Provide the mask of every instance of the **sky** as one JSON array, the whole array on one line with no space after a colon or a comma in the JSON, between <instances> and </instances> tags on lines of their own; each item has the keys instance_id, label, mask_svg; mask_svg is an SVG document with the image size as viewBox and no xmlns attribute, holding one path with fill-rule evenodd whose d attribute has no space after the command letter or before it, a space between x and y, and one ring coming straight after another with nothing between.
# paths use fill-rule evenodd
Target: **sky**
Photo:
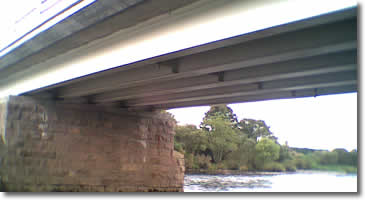
<instances>
[{"instance_id":1,"label":"sky","mask_svg":"<svg viewBox=\"0 0 365 200\"><path fill-rule=\"evenodd\" d=\"M289 99L263 101L255 102L231 104L228 105L237 116L238 120L245 118L260 120L264 120L278 140L282 145L287 141L289 146L295 147L332 150L336 148L344 148L350 151L357 148L357 93L348 93L342 94L321 96L305 98ZM192 124L199 126L205 114L209 110L210 106L202 106L186 108L172 109L167 111L174 115L179 125Z\"/></svg>"}]
</instances>

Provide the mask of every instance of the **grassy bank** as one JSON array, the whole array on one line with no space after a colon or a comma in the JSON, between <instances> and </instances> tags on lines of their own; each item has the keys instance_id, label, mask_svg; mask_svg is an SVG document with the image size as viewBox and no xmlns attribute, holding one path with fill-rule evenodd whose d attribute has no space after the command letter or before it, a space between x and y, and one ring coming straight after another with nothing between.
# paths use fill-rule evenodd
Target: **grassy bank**
<instances>
[{"instance_id":1,"label":"grassy bank","mask_svg":"<svg viewBox=\"0 0 365 200\"><path fill-rule=\"evenodd\" d=\"M237 170L227 169L186 169L186 174L198 174L219 175L235 175L244 174L257 173L261 173L270 172L268 173L277 172L295 172L298 170L285 170L285 168L282 168L278 169L277 167L272 169L258 170L243 170L235 169ZM336 172L350 174L357 174L357 168L352 166L337 166L331 165L333 166L326 166L320 165L310 169L306 169L304 170L309 171L313 170L315 171L332 172ZM301 171L304 169L300 170Z\"/></svg>"},{"instance_id":2,"label":"grassy bank","mask_svg":"<svg viewBox=\"0 0 365 200\"><path fill-rule=\"evenodd\" d=\"M313 169L317 170L326 171L330 171L339 172L355 174L357 173L357 167L346 165L316 165L318 166L313 166Z\"/></svg>"},{"instance_id":3,"label":"grassy bank","mask_svg":"<svg viewBox=\"0 0 365 200\"><path fill-rule=\"evenodd\" d=\"M201 165L201 168L199 168L199 165L193 165L193 168L186 167L186 173L197 174L197 173L206 174L240 174L260 172L295 172L298 170L310 170L321 171L336 172L352 174L357 174L357 167L350 165L337 165L339 164L331 165L322 165L317 163L313 163L310 165L298 165L294 162L285 162L281 163L277 162L272 162L266 164L259 168L255 168L242 166L239 168L233 168L223 164L219 164L217 165L209 163L208 165Z\"/></svg>"}]
</instances>

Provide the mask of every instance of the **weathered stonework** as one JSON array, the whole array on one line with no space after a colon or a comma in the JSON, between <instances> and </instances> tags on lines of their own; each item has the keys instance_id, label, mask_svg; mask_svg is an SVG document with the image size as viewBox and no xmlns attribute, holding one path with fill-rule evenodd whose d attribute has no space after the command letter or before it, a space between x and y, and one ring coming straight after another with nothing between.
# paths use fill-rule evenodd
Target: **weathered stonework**
<instances>
[{"instance_id":1,"label":"weathered stonework","mask_svg":"<svg viewBox=\"0 0 365 200\"><path fill-rule=\"evenodd\" d=\"M0 174L3 187L8 191L89 191L112 192L183 191L184 166L183 155L173 151L173 140L175 123L162 113L131 113L90 106L75 105L77 106L57 104L50 102L42 102L26 97L10 97L0 102L0 133L3 139L0 145Z\"/></svg>"}]
</instances>

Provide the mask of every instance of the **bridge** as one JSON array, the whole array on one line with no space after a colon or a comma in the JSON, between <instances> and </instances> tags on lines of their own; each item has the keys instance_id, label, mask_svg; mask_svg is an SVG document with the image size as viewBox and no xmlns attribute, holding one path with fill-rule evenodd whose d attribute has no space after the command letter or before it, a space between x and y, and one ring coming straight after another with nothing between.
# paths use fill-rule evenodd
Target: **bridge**
<instances>
[{"instance_id":1,"label":"bridge","mask_svg":"<svg viewBox=\"0 0 365 200\"><path fill-rule=\"evenodd\" d=\"M173 124L159 109L288 98L295 98L352 92L357 92L357 6L328 6L331 10L325 12L319 8L314 8L304 1L292 3L277 1L251 3L243 1L197 1L193 0L179 1L95 1L94 2L57 24L20 45L0 58L0 95L7 96L0 104L0 128L3 140L2 155L6 167L1 167L1 180L13 191L181 191L183 179L183 158L173 151ZM275 14L262 17L263 13L276 8ZM292 18L294 10L300 17Z\"/></svg>"}]
</instances>

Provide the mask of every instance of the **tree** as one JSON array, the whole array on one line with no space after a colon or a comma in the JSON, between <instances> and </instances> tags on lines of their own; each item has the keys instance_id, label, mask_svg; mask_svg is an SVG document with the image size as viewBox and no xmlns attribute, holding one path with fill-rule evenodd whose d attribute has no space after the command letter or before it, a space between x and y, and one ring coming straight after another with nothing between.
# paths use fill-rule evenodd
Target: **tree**
<instances>
[{"instance_id":1,"label":"tree","mask_svg":"<svg viewBox=\"0 0 365 200\"><path fill-rule=\"evenodd\" d=\"M319 163L323 165L332 165L337 164L338 160L338 153L336 152L320 151L322 152L317 153L317 155L319 159Z\"/></svg>"},{"instance_id":2,"label":"tree","mask_svg":"<svg viewBox=\"0 0 365 200\"><path fill-rule=\"evenodd\" d=\"M350 153L349 152L351 159L351 165L353 166L357 166L358 164L358 156L357 149L352 150Z\"/></svg>"},{"instance_id":3,"label":"tree","mask_svg":"<svg viewBox=\"0 0 365 200\"><path fill-rule=\"evenodd\" d=\"M280 146L273 141L272 139L267 138L263 138L259 140L259 141L256 145L255 150L256 148L256 167L257 167L261 168L265 166L265 164L269 163L278 159L279 158Z\"/></svg>"},{"instance_id":4,"label":"tree","mask_svg":"<svg viewBox=\"0 0 365 200\"><path fill-rule=\"evenodd\" d=\"M248 138L252 138L253 139L257 142L259 138L263 137L267 137L275 141L276 143L277 138L272 135L274 134L270 131L270 127L266 125L265 121L261 120L248 119L244 119L239 122L238 126L242 133L248 136Z\"/></svg>"},{"instance_id":5,"label":"tree","mask_svg":"<svg viewBox=\"0 0 365 200\"><path fill-rule=\"evenodd\" d=\"M236 168L240 169L241 168L246 170L255 168L254 167L255 157L255 149L256 141L243 135L239 135L239 139L237 145L237 150L233 152L229 158L233 162L237 164Z\"/></svg>"},{"instance_id":6,"label":"tree","mask_svg":"<svg viewBox=\"0 0 365 200\"><path fill-rule=\"evenodd\" d=\"M233 128L237 128L238 123L237 116L234 114L232 109L225 104L223 104L219 105L211 106L210 110L206 113L205 114L205 118L204 116L203 121L200 126L203 129L207 131L212 128L210 126L210 125L205 123L205 121L215 117L219 115L221 117L229 122L231 127Z\"/></svg>"},{"instance_id":7,"label":"tree","mask_svg":"<svg viewBox=\"0 0 365 200\"><path fill-rule=\"evenodd\" d=\"M336 152L338 156L338 164L347 165L351 165L351 157L349 152L345 149L341 148L336 148L338 149L334 149L333 152Z\"/></svg>"},{"instance_id":8,"label":"tree","mask_svg":"<svg viewBox=\"0 0 365 200\"><path fill-rule=\"evenodd\" d=\"M292 159L292 156L291 156L289 147L287 141L285 144L280 146L280 152L279 161L282 162L286 160L288 160Z\"/></svg>"},{"instance_id":9,"label":"tree","mask_svg":"<svg viewBox=\"0 0 365 200\"><path fill-rule=\"evenodd\" d=\"M174 131L176 132L175 137L175 143L177 143L178 144L174 146L182 146L182 147L186 152L194 155L202 151L205 151L207 147L207 140L206 136L201 129L197 129L195 125L186 125L184 126L177 126L176 130Z\"/></svg>"},{"instance_id":10,"label":"tree","mask_svg":"<svg viewBox=\"0 0 365 200\"><path fill-rule=\"evenodd\" d=\"M208 141L208 147L212 154L213 162L217 163L221 162L227 155L237 149L237 141L238 139L237 134L233 127L231 122L224 113L217 113L210 116L206 116L203 121L204 126L210 128L206 128L205 131Z\"/></svg>"}]
</instances>

